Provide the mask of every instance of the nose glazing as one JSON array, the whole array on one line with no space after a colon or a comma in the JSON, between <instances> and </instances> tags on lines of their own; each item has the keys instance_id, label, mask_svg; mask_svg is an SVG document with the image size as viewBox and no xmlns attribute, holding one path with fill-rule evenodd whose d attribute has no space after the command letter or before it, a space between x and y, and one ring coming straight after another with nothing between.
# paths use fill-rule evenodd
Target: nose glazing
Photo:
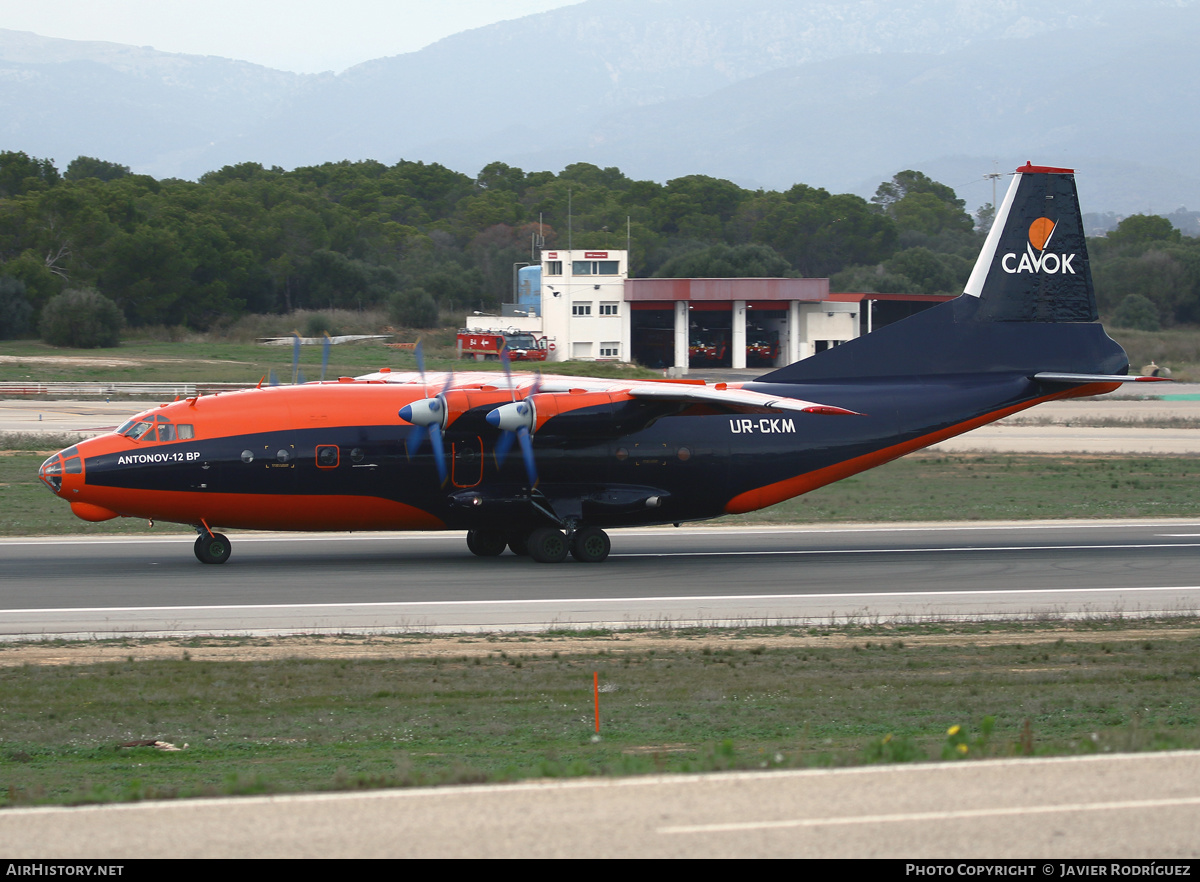
<instances>
[{"instance_id":1,"label":"nose glazing","mask_svg":"<svg viewBox=\"0 0 1200 882\"><path fill-rule=\"evenodd\" d=\"M55 494L61 490L62 477L62 460L60 454L54 454L43 463L39 470L39 477Z\"/></svg>"},{"instance_id":2,"label":"nose glazing","mask_svg":"<svg viewBox=\"0 0 1200 882\"><path fill-rule=\"evenodd\" d=\"M51 456L39 468L39 477L46 486L57 495L61 491L62 487L63 476L67 474L80 474L82 470L82 460L76 447L70 447Z\"/></svg>"}]
</instances>

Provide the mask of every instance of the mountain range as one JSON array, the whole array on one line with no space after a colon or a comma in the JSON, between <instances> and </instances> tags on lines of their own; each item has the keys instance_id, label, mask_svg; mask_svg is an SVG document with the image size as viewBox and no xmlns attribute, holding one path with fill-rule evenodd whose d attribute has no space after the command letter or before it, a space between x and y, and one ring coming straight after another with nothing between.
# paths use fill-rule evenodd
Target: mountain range
<instances>
[{"instance_id":1,"label":"mountain range","mask_svg":"<svg viewBox=\"0 0 1200 882\"><path fill-rule=\"evenodd\" d=\"M693 173L727 178L743 186L785 189L798 182L866 196L901 169L915 168L955 188L971 207L992 201L991 172L1007 172L1025 161L1078 168L1082 202L1091 211L1167 213L1181 206L1200 207L1199 117L1191 84L1200 81L1200 0L1062 0L1054 5L1024 0L822 0L591 0L457 34L419 51L370 61L337 74L299 75L217 57L173 54L119 44L69 41L0 29L0 148L55 159L61 168L77 155L96 156L157 177L193 178L223 165L251 161L287 167L348 159L435 161L472 175L490 161L554 172L575 161L618 167L629 176L663 181Z\"/></svg>"}]
</instances>

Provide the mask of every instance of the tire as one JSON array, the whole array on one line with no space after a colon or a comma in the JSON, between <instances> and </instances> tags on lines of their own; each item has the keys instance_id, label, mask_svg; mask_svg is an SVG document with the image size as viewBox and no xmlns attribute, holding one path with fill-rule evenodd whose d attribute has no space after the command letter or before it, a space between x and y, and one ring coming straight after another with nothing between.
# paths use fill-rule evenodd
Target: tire
<instances>
[{"instance_id":1,"label":"tire","mask_svg":"<svg viewBox=\"0 0 1200 882\"><path fill-rule=\"evenodd\" d=\"M596 527L585 527L575 531L572 537L570 553L577 561L585 563L600 563L608 557L611 549L611 543L607 534L602 530Z\"/></svg>"},{"instance_id":2,"label":"tire","mask_svg":"<svg viewBox=\"0 0 1200 882\"><path fill-rule=\"evenodd\" d=\"M508 547L514 555L521 556L529 556L528 541L528 535L524 534L509 536L508 543Z\"/></svg>"},{"instance_id":3,"label":"tire","mask_svg":"<svg viewBox=\"0 0 1200 882\"><path fill-rule=\"evenodd\" d=\"M467 533L467 547L474 555L482 557L494 557L500 555L505 550L507 543L504 535L494 531L482 530L472 530Z\"/></svg>"},{"instance_id":4,"label":"tire","mask_svg":"<svg viewBox=\"0 0 1200 882\"><path fill-rule=\"evenodd\" d=\"M542 527L534 530L530 535L527 542L529 553L532 559L540 563L558 563L564 560L568 553L568 543L565 535L559 530L547 527Z\"/></svg>"},{"instance_id":5,"label":"tire","mask_svg":"<svg viewBox=\"0 0 1200 882\"><path fill-rule=\"evenodd\" d=\"M198 560L205 564L223 564L229 559L231 552L231 544L228 538L222 534L212 533L211 535L202 534L198 537L193 550Z\"/></svg>"}]
</instances>

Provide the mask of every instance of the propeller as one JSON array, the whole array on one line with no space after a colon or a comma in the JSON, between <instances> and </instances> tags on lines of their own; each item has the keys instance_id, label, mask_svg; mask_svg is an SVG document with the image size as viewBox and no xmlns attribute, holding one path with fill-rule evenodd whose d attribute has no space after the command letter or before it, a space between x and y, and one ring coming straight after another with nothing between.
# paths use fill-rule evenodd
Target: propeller
<instances>
[{"instance_id":1,"label":"propeller","mask_svg":"<svg viewBox=\"0 0 1200 882\"><path fill-rule=\"evenodd\" d=\"M298 331L293 331L293 337L294 341L293 346L292 377L292 383L296 384L298 377L298 365L299 361L301 340Z\"/></svg>"},{"instance_id":2,"label":"propeller","mask_svg":"<svg viewBox=\"0 0 1200 882\"><path fill-rule=\"evenodd\" d=\"M418 452L425 438L429 437L440 481L444 486L448 477L442 433L446 423L448 411L445 395L453 381L453 375L450 371L439 395L414 401L402 407L398 413L399 417L414 426L406 441L406 453L410 459ZM418 341L415 352L422 385L427 387L425 373L422 344Z\"/></svg>"},{"instance_id":3,"label":"propeller","mask_svg":"<svg viewBox=\"0 0 1200 882\"><path fill-rule=\"evenodd\" d=\"M495 446L495 455L498 468L502 466L515 440L520 443L525 467L531 490L537 486L538 480L531 436L536 425L536 410L534 400L541 387L541 374L537 375L533 387L523 400L516 401L516 389L513 381L510 361L506 349L501 349L500 354L512 396L512 402L494 409L485 416L488 423L502 432Z\"/></svg>"},{"instance_id":4,"label":"propeller","mask_svg":"<svg viewBox=\"0 0 1200 882\"><path fill-rule=\"evenodd\" d=\"M329 333L325 331L323 346L322 363L320 379L324 382L326 374L329 360L331 340Z\"/></svg>"}]
</instances>

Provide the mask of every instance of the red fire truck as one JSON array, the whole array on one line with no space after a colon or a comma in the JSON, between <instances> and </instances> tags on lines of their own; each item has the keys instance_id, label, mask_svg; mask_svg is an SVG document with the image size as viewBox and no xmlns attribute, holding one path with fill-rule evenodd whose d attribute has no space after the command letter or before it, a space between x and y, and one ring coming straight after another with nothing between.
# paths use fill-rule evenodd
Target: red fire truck
<instances>
[{"instance_id":1,"label":"red fire truck","mask_svg":"<svg viewBox=\"0 0 1200 882\"><path fill-rule=\"evenodd\" d=\"M457 334L457 347L460 358L473 358L478 361L498 359L502 347L506 349L511 360L516 361L546 361L551 345L547 339L528 332L510 330L506 331L488 330L483 331L462 329Z\"/></svg>"}]
</instances>

